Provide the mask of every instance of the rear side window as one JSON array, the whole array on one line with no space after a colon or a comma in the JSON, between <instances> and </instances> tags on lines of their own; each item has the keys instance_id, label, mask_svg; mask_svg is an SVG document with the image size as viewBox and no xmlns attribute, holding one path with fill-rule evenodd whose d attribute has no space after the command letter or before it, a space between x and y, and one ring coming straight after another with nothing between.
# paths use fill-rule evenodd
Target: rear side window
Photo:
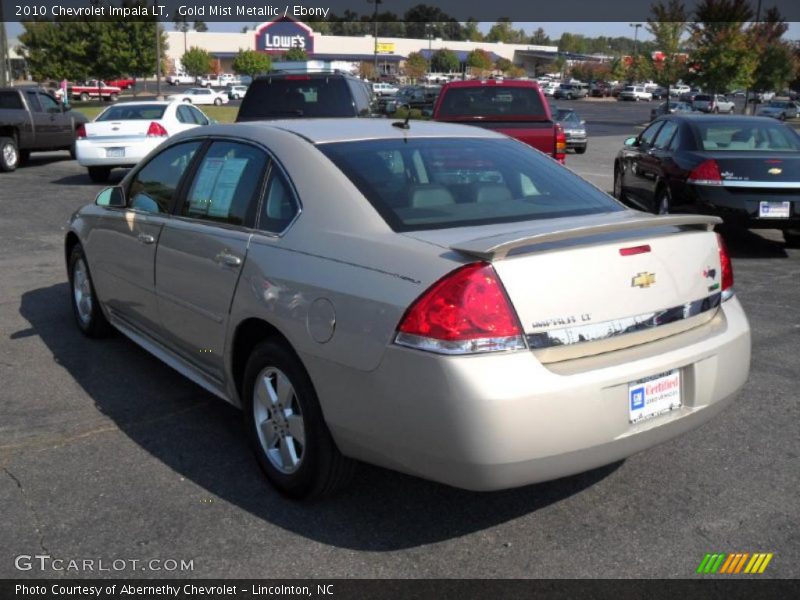
<instances>
[{"instance_id":1,"label":"rear side window","mask_svg":"<svg viewBox=\"0 0 800 600\"><path fill-rule=\"evenodd\" d=\"M128 195L130 208L147 212L158 213L168 213L174 196L182 177L200 146L201 141L193 141L170 147L152 158L136 175L130 186Z\"/></svg>"},{"instance_id":2,"label":"rear side window","mask_svg":"<svg viewBox=\"0 0 800 600\"><path fill-rule=\"evenodd\" d=\"M666 121L654 140L654 146L659 149L666 149L678 125L673 121Z\"/></svg>"},{"instance_id":3,"label":"rear side window","mask_svg":"<svg viewBox=\"0 0 800 600\"><path fill-rule=\"evenodd\" d=\"M158 120L162 118L167 106L159 105L142 105L126 104L109 108L97 117L96 121L142 120Z\"/></svg>"},{"instance_id":4,"label":"rear side window","mask_svg":"<svg viewBox=\"0 0 800 600\"><path fill-rule=\"evenodd\" d=\"M317 147L340 168L395 231L434 229L534 220L623 210L619 204L547 157L525 145L509 139L445 138L425 138L404 140L376 140L322 144Z\"/></svg>"},{"instance_id":5,"label":"rear side window","mask_svg":"<svg viewBox=\"0 0 800 600\"><path fill-rule=\"evenodd\" d=\"M356 117L351 90L342 76L316 77L308 75L291 75L282 77L268 77L254 81L248 89L239 111L237 121L303 117Z\"/></svg>"},{"instance_id":6,"label":"rear side window","mask_svg":"<svg viewBox=\"0 0 800 600\"><path fill-rule=\"evenodd\" d=\"M494 86L483 86L479 87L454 87L447 90L439 108L439 117L483 117L495 120L505 118L518 119L545 120L546 114L538 90L532 87Z\"/></svg>"},{"instance_id":7,"label":"rear side window","mask_svg":"<svg viewBox=\"0 0 800 600\"><path fill-rule=\"evenodd\" d=\"M255 221L257 197L267 160L266 153L252 146L235 142L217 141L212 143L195 174L194 179L181 211L182 216L224 223L232 225L252 227Z\"/></svg>"},{"instance_id":8,"label":"rear side window","mask_svg":"<svg viewBox=\"0 0 800 600\"><path fill-rule=\"evenodd\" d=\"M13 91L11 92L0 92L0 109L12 109L10 110L22 109L24 108L21 100L18 93Z\"/></svg>"},{"instance_id":9,"label":"rear side window","mask_svg":"<svg viewBox=\"0 0 800 600\"><path fill-rule=\"evenodd\" d=\"M264 231L272 233L279 233L287 228L299 210L290 186L281 171L273 167L261 206L261 212L258 224L258 228Z\"/></svg>"}]
</instances>

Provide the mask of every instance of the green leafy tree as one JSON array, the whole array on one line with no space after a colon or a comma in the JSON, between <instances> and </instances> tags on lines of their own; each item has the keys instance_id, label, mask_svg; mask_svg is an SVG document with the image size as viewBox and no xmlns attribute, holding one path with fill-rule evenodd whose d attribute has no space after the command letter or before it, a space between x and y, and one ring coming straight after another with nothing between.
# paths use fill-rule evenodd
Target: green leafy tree
<instances>
[{"instance_id":1,"label":"green leafy tree","mask_svg":"<svg viewBox=\"0 0 800 600\"><path fill-rule=\"evenodd\" d=\"M682 37L687 30L687 16L683 3L679 0L669 0L666 4L662 1L652 6L651 10L653 17L647 20L647 29L653 37L658 50L663 53L663 58L655 61L651 53L650 67L654 81L669 90L670 86L675 83L684 76L686 68L685 61L680 52L682 47Z\"/></svg>"},{"instance_id":2,"label":"green leafy tree","mask_svg":"<svg viewBox=\"0 0 800 600\"><path fill-rule=\"evenodd\" d=\"M246 75L251 77L255 77L260 74L270 71L272 66L272 61L270 55L257 51L240 49L237 55L232 62L232 68L234 72L240 75Z\"/></svg>"},{"instance_id":3,"label":"green leafy tree","mask_svg":"<svg viewBox=\"0 0 800 600\"><path fill-rule=\"evenodd\" d=\"M783 89L794 79L797 72L797 65L792 46L782 39L789 27L775 7L768 10L764 19L752 25L749 32L752 41L751 45L758 50L758 60L753 83L753 88L757 91L779 91Z\"/></svg>"},{"instance_id":4,"label":"green leafy tree","mask_svg":"<svg viewBox=\"0 0 800 600\"><path fill-rule=\"evenodd\" d=\"M553 45L551 40L542 27L538 27L533 33L528 42L533 45Z\"/></svg>"},{"instance_id":5,"label":"green leafy tree","mask_svg":"<svg viewBox=\"0 0 800 600\"><path fill-rule=\"evenodd\" d=\"M491 57L488 52L482 49L476 49L467 54L466 65L482 73L491 70L493 65Z\"/></svg>"},{"instance_id":6,"label":"green leafy tree","mask_svg":"<svg viewBox=\"0 0 800 600\"><path fill-rule=\"evenodd\" d=\"M515 30L512 22L507 18L500 18L490 29L485 39L491 42L516 43L523 43L528 39L523 29Z\"/></svg>"},{"instance_id":7,"label":"green leafy tree","mask_svg":"<svg viewBox=\"0 0 800 600\"><path fill-rule=\"evenodd\" d=\"M208 31L208 27L206 23L204 21L200 20L195 20L193 23L193 29L198 32L206 32Z\"/></svg>"},{"instance_id":8,"label":"green leafy tree","mask_svg":"<svg viewBox=\"0 0 800 600\"><path fill-rule=\"evenodd\" d=\"M712 93L723 92L735 87L747 88L751 84L759 55L751 47L750 37L744 27L754 16L747 0L701 0L696 9L694 22L690 27L690 62L689 79Z\"/></svg>"},{"instance_id":9,"label":"green leafy tree","mask_svg":"<svg viewBox=\"0 0 800 600\"><path fill-rule=\"evenodd\" d=\"M419 79L426 73L428 65L426 60L420 52L411 52L408 56L405 62L404 70L405 74L413 80Z\"/></svg>"},{"instance_id":10,"label":"green leafy tree","mask_svg":"<svg viewBox=\"0 0 800 600\"><path fill-rule=\"evenodd\" d=\"M513 63L509 60L505 58L501 57L495 63L495 68L502 73L506 73L513 68ZM469 65L469 59L468 62Z\"/></svg>"},{"instance_id":11,"label":"green leafy tree","mask_svg":"<svg viewBox=\"0 0 800 600\"><path fill-rule=\"evenodd\" d=\"M212 69L212 59L209 53L204 49L197 47L191 47L182 57L181 62L186 73L191 76L196 77L209 73Z\"/></svg>"},{"instance_id":12,"label":"green leafy tree","mask_svg":"<svg viewBox=\"0 0 800 600\"><path fill-rule=\"evenodd\" d=\"M452 51L446 48L444 48L434 52L431 58L431 71L434 72L446 73L455 72L460 70L460 63L456 54Z\"/></svg>"},{"instance_id":13,"label":"green leafy tree","mask_svg":"<svg viewBox=\"0 0 800 600\"><path fill-rule=\"evenodd\" d=\"M484 37L482 33L478 27L478 22L471 18L469 18L463 26L463 35L465 40L472 41L483 41Z\"/></svg>"},{"instance_id":14,"label":"green leafy tree","mask_svg":"<svg viewBox=\"0 0 800 600\"><path fill-rule=\"evenodd\" d=\"M304 49L297 47L293 47L282 55L282 60L287 61L308 61L308 55Z\"/></svg>"}]
</instances>

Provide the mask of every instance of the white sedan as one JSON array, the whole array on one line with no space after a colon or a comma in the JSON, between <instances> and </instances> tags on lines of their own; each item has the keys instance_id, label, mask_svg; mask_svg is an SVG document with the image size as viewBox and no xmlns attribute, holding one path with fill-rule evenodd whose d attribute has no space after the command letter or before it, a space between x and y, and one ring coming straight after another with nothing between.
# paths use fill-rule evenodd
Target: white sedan
<instances>
[{"instance_id":1,"label":"white sedan","mask_svg":"<svg viewBox=\"0 0 800 600\"><path fill-rule=\"evenodd\" d=\"M168 96L167 99L174 102L179 102L203 105L214 105L218 106L229 103L229 99L226 93L212 90L207 88L189 88L186 92Z\"/></svg>"},{"instance_id":2,"label":"white sedan","mask_svg":"<svg viewBox=\"0 0 800 600\"><path fill-rule=\"evenodd\" d=\"M166 139L174 134L196 127L211 124L211 120L200 110L194 106L165 101L122 103L112 106L100 113L93 121L80 126L77 131L76 157L80 165L88 168L88 173L93 182L106 182L113 168L132 167Z\"/></svg>"}]
</instances>

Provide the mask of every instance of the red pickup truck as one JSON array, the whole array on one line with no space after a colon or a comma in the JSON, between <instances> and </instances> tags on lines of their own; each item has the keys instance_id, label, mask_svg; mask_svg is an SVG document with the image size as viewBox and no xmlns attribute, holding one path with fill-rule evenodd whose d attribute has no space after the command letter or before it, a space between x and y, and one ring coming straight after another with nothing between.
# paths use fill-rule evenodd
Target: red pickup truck
<instances>
[{"instance_id":1,"label":"red pickup truck","mask_svg":"<svg viewBox=\"0 0 800 600\"><path fill-rule=\"evenodd\" d=\"M105 82L107 86L116 87L120 88L122 90L126 90L135 87L136 83L136 79L127 77L121 77L116 79L108 80Z\"/></svg>"},{"instance_id":2,"label":"red pickup truck","mask_svg":"<svg viewBox=\"0 0 800 600\"><path fill-rule=\"evenodd\" d=\"M70 96L74 99L78 99L82 101L86 101L90 99L101 99L113 102L117 101L122 90L118 87L110 86L99 80L92 80L79 84L74 84L69 89Z\"/></svg>"},{"instance_id":3,"label":"red pickup truck","mask_svg":"<svg viewBox=\"0 0 800 600\"><path fill-rule=\"evenodd\" d=\"M547 102L537 83L522 80L486 79L453 82L443 85L433 112L433 119L439 121L465 123L494 130L519 140L553 157L563 164L566 154L566 139L562 128L554 122Z\"/></svg>"}]
</instances>

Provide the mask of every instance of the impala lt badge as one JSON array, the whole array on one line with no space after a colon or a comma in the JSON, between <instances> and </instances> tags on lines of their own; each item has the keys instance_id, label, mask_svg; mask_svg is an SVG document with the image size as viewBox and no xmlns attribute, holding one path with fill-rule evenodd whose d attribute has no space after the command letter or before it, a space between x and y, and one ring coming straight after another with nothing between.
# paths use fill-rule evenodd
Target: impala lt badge
<instances>
[{"instance_id":1,"label":"impala lt badge","mask_svg":"<svg viewBox=\"0 0 800 600\"><path fill-rule=\"evenodd\" d=\"M655 284L655 274L647 272L641 272L632 278L631 286L634 287L647 288L654 284Z\"/></svg>"}]
</instances>

